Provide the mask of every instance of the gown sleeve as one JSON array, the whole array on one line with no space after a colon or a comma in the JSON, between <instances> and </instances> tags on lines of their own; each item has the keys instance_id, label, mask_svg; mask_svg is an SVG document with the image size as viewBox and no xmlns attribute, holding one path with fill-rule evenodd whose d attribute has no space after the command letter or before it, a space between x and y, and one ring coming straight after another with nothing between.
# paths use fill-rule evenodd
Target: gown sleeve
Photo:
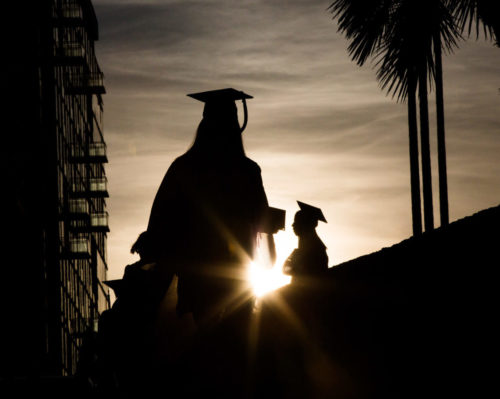
<instances>
[{"instance_id":1,"label":"gown sleeve","mask_svg":"<svg viewBox=\"0 0 500 399\"><path fill-rule=\"evenodd\" d=\"M267 197L264 188L261 174L261 170L259 166L255 164L256 168L257 184L256 182L257 214L257 231L262 231L262 227L265 223L265 218L267 214L268 206L269 208ZM274 264L276 260L276 251L274 239L274 236L271 234L260 233L265 236L268 251L272 264Z\"/></svg>"}]
</instances>

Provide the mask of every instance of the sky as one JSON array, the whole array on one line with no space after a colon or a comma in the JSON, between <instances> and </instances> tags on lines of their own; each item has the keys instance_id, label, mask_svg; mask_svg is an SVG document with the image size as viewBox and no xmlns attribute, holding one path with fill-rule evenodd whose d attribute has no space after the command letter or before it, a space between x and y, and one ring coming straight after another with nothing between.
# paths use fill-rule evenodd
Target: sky
<instances>
[{"instance_id":1,"label":"sky","mask_svg":"<svg viewBox=\"0 0 500 399\"><path fill-rule=\"evenodd\" d=\"M107 143L109 162L106 166L109 194L108 279L120 278L126 265L138 259L128 251L139 234L145 230L156 191L171 162L189 148L202 114L202 104L186 96L190 93L229 87L244 91L255 97L248 101L249 121L243 136L246 154L260 165L269 205L287 210L286 230L275 236L281 259L297 245L291 226L298 200L321 208L329 223L318 226L318 233L328 248L329 262L332 266L397 243L412 236L407 115L405 104L398 103L379 88L373 64L360 67L351 61L346 50L348 42L337 30L336 23L327 9L331 1L291 0L197 0L93 0L99 24L100 37L96 45L97 58L104 73L107 93L104 97L104 136ZM500 203L500 50L489 40L469 38L444 59L444 83L450 220L454 221ZM434 213L435 227L439 227L439 201L433 92L430 97Z\"/></svg>"}]
</instances>

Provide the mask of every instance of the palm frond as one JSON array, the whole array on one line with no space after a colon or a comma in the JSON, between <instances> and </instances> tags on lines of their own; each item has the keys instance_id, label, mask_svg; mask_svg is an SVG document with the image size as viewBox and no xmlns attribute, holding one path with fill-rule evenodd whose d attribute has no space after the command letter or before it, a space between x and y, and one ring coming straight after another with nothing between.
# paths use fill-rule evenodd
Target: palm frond
<instances>
[{"instance_id":1,"label":"palm frond","mask_svg":"<svg viewBox=\"0 0 500 399\"><path fill-rule=\"evenodd\" d=\"M338 22L338 31L344 34L349 42L347 50L352 60L361 66L372 56L377 70L377 77L382 89L399 101L406 100L409 88L408 80L411 73L423 72L434 77L435 69L433 42L439 40L440 47L446 53L452 52L462 38L456 20L457 0L337 0L332 3L328 9ZM428 79L430 85L434 79Z\"/></svg>"},{"instance_id":2,"label":"palm frond","mask_svg":"<svg viewBox=\"0 0 500 399\"><path fill-rule=\"evenodd\" d=\"M348 52L352 60L361 66L374 52L381 43L387 24L387 20L393 0L336 0L330 5L328 9L332 14L334 19L338 19L338 31L344 34L349 41Z\"/></svg>"},{"instance_id":3,"label":"palm frond","mask_svg":"<svg viewBox=\"0 0 500 399\"><path fill-rule=\"evenodd\" d=\"M447 0L448 6L457 22L458 27L462 32L466 32L470 36L474 26L476 37L480 37L481 26L486 39L495 39L498 46L500 39L500 14L498 11L498 5L496 0Z\"/></svg>"},{"instance_id":4,"label":"palm frond","mask_svg":"<svg viewBox=\"0 0 500 399\"><path fill-rule=\"evenodd\" d=\"M416 69L420 71L424 70L429 74L434 74L434 63L432 51L432 39L435 28L431 12L427 6L424 7L422 3L435 3L430 0L415 2L411 0L401 0L396 2L390 17L390 28L386 32L383 44L378 50L376 56L377 76L382 88L399 101L403 101L407 97L409 85L408 81L409 71Z\"/></svg>"}]
</instances>

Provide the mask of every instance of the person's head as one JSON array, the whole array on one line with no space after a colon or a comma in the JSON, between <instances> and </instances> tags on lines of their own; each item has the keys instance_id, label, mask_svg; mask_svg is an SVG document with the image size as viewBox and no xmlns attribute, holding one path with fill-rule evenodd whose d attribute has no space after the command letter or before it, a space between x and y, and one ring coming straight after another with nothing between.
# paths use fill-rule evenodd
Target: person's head
<instances>
[{"instance_id":1,"label":"person's head","mask_svg":"<svg viewBox=\"0 0 500 399\"><path fill-rule=\"evenodd\" d=\"M318 221L327 222L320 208L318 208L299 201L297 201L300 209L295 215L294 222L292 226L295 234L300 237L305 234L314 232L314 231L318 224Z\"/></svg>"},{"instance_id":2,"label":"person's head","mask_svg":"<svg viewBox=\"0 0 500 399\"><path fill-rule=\"evenodd\" d=\"M204 103L203 118L199 125L195 140L190 150L207 155L214 154L220 157L243 156L244 152L241 134L246 125L247 117L246 99L253 98L246 93L229 88L230 89L214 90L205 92L189 94L189 96ZM244 126L240 127L238 120L237 108L236 103L237 99L243 101L245 117Z\"/></svg>"},{"instance_id":3,"label":"person's head","mask_svg":"<svg viewBox=\"0 0 500 399\"><path fill-rule=\"evenodd\" d=\"M314 231L318 224L318 220L310 217L307 212L302 211L304 210L300 210L296 212L292 226L294 232L297 236L301 236Z\"/></svg>"},{"instance_id":4,"label":"person's head","mask_svg":"<svg viewBox=\"0 0 500 399\"><path fill-rule=\"evenodd\" d=\"M130 251L132 254L137 253L142 260L151 260L152 255L151 244L147 230L146 232L141 233L138 238L132 246Z\"/></svg>"}]
</instances>

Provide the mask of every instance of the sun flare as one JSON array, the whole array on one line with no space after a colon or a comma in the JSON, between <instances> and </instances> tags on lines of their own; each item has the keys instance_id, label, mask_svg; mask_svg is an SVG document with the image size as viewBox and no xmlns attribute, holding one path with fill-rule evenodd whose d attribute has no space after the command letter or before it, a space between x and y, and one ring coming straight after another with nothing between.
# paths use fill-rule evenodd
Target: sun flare
<instances>
[{"instance_id":1,"label":"sun flare","mask_svg":"<svg viewBox=\"0 0 500 399\"><path fill-rule=\"evenodd\" d=\"M257 263L253 262L250 264L249 277L255 296L260 297L278 288L290 283L291 277L283 274L281 270L281 266L277 265L271 268L267 268Z\"/></svg>"},{"instance_id":2,"label":"sun flare","mask_svg":"<svg viewBox=\"0 0 500 399\"><path fill-rule=\"evenodd\" d=\"M260 297L270 292L290 283L292 277L282 274L282 266L287 258L296 246L296 237L284 231L281 231L274 235L277 255L276 263L273 267L268 260L266 249L259 246L259 252L257 258L250 264L249 271L249 279L255 296Z\"/></svg>"}]
</instances>

